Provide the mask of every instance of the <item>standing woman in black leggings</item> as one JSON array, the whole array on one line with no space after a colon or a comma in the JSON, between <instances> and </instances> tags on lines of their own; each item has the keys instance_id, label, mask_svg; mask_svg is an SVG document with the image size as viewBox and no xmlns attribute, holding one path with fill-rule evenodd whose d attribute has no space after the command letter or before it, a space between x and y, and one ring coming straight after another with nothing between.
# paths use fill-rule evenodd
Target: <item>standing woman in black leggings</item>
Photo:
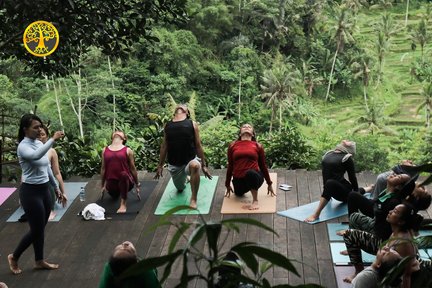
<instances>
[{"instance_id":1,"label":"standing woman in black leggings","mask_svg":"<svg viewBox=\"0 0 432 288\"><path fill-rule=\"evenodd\" d=\"M54 185L59 201L62 202L63 196L54 178L47 155L47 151L52 147L54 141L64 136L63 131L58 131L54 133L53 137L44 144L40 141L37 138L42 130L42 122L39 117L33 114L24 114L21 119L18 136L19 144L17 150L17 154L22 171L22 183L20 189L20 202L28 218L28 222L30 226L30 231L24 235L14 252L8 256L9 267L13 274L19 274L23 271L18 267L18 261L23 252L32 244L34 248L36 269L57 269L59 264L51 264L45 261L43 256L44 242L44 230L50 214L52 200L49 191L49 185Z\"/></svg>"}]
</instances>

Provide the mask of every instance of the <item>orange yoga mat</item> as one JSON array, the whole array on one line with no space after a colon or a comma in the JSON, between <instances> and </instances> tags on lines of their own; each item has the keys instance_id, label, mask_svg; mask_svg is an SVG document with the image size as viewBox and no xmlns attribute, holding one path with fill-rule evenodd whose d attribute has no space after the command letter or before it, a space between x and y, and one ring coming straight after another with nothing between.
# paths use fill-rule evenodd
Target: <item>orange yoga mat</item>
<instances>
[{"instance_id":1,"label":"orange yoga mat","mask_svg":"<svg viewBox=\"0 0 432 288\"><path fill-rule=\"evenodd\" d=\"M243 197L237 197L232 192L229 198L225 197L222 205L221 214L240 214L263 213L276 213L276 196L267 195L267 189L268 185L264 182L262 186L258 189L258 196L259 210L249 210L248 208L252 202L252 195L250 192L246 193ZM270 177L272 182L273 191L277 192L277 173L270 173Z\"/></svg>"}]
</instances>

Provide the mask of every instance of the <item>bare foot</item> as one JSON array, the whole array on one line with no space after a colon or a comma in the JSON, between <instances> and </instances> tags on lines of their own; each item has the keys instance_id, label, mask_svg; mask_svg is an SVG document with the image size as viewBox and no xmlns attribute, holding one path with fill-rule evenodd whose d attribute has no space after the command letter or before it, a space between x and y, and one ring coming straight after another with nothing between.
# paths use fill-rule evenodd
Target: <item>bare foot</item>
<instances>
[{"instance_id":1,"label":"bare foot","mask_svg":"<svg viewBox=\"0 0 432 288\"><path fill-rule=\"evenodd\" d=\"M116 213L120 214L121 213L126 213L127 208L126 207L125 205L120 205L120 206Z\"/></svg>"},{"instance_id":2,"label":"bare foot","mask_svg":"<svg viewBox=\"0 0 432 288\"><path fill-rule=\"evenodd\" d=\"M374 188L374 186L376 185L372 184L366 187L364 187L364 189L366 193L370 193Z\"/></svg>"},{"instance_id":3,"label":"bare foot","mask_svg":"<svg viewBox=\"0 0 432 288\"><path fill-rule=\"evenodd\" d=\"M258 210L259 208L258 201L253 201L251 205L250 205L248 209L251 210Z\"/></svg>"},{"instance_id":4,"label":"bare foot","mask_svg":"<svg viewBox=\"0 0 432 288\"><path fill-rule=\"evenodd\" d=\"M195 209L197 208L197 204L196 200L192 200L191 198L190 202L189 207Z\"/></svg>"},{"instance_id":5,"label":"bare foot","mask_svg":"<svg viewBox=\"0 0 432 288\"><path fill-rule=\"evenodd\" d=\"M52 211L50 213L49 220L53 220L56 216L56 212Z\"/></svg>"},{"instance_id":6,"label":"bare foot","mask_svg":"<svg viewBox=\"0 0 432 288\"><path fill-rule=\"evenodd\" d=\"M344 235L346 231L345 229L341 230L336 231L336 235L340 236L344 236Z\"/></svg>"},{"instance_id":7,"label":"bare foot","mask_svg":"<svg viewBox=\"0 0 432 288\"><path fill-rule=\"evenodd\" d=\"M341 255L348 256L349 254L347 250L343 250L339 252Z\"/></svg>"},{"instance_id":8,"label":"bare foot","mask_svg":"<svg viewBox=\"0 0 432 288\"><path fill-rule=\"evenodd\" d=\"M315 221L320 217L318 216L314 214L310 216L303 221L308 222L313 222Z\"/></svg>"},{"instance_id":9,"label":"bare foot","mask_svg":"<svg viewBox=\"0 0 432 288\"><path fill-rule=\"evenodd\" d=\"M35 262L35 265L34 269L39 270L54 270L59 268L59 265L57 264L52 264L47 262L43 260L42 260Z\"/></svg>"},{"instance_id":10,"label":"bare foot","mask_svg":"<svg viewBox=\"0 0 432 288\"><path fill-rule=\"evenodd\" d=\"M9 254L7 258L8 258L9 267L12 273L16 275L22 273L22 271L18 266L18 261L14 259L13 254Z\"/></svg>"},{"instance_id":11,"label":"bare foot","mask_svg":"<svg viewBox=\"0 0 432 288\"><path fill-rule=\"evenodd\" d=\"M346 283L352 283L352 281L356 276L358 274L354 274L350 276L344 278L343 281Z\"/></svg>"}]
</instances>

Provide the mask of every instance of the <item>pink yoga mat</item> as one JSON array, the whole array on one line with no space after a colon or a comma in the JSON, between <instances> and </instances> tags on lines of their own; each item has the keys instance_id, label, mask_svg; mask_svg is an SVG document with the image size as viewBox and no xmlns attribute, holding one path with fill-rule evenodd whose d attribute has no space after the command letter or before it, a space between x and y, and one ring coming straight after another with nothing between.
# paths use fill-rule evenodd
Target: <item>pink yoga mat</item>
<instances>
[{"instance_id":1,"label":"pink yoga mat","mask_svg":"<svg viewBox=\"0 0 432 288\"><path fill-rule=\"evenodd\" d=\"M2 205L7 199L16 189L15 187L0 187L0 205Z\"/></svg>"}]
</instances>

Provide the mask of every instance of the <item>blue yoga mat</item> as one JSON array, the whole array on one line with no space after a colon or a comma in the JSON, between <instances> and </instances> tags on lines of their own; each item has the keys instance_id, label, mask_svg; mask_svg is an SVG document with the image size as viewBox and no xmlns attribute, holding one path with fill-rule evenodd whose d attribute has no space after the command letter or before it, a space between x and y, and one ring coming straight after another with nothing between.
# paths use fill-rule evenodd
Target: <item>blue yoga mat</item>
<instances>
[{"instance_id":1,"label":"blue yoga mat","mask_svg":"<svg viewBox=\"0 0 432 288\"><path fill-rule=\"evenodd\" d=\"M336 265L350 265L350 261L349 256L340 254L340 251L346 250L346 247L344 243L340 242L331 242L330 245L333 262ZM372 255L362 251L362 255L363 263L367 264L371 264L375 259L375 255Z\"/></svg>"},{"instance_id":2,"label":"blue yoga mat","mask_svg":"<svg viewBox=\"0 0 432 288\"><path fill-rule=\"evenodd\" d=\"M187 183L186 188L180 194L177 190L171 178L166 187L158 205L155 211L155 215L162 215L169 210L175 207L184 205L188 206L190 202L191 194L191 190L190 183ZM218 180L218 176L213 176L211 180L202 176L200 178L200 184L197 196L197 206L198 210L182 210L174 213L178 215L199 214L208 214L210 211L211 205L216 188Z\"/></svg>"},{"instance_id":3,"label":"blue yoga mat","mask_svg":"<svg viewBox=\"0 0 432 288\"><path fill-rule=\"evenodd\" d=\"M87 184L87 182L65 182L65 192L68 198L67 205L66 207L62 207L60 204L56 203L55 206L54 211L57 215L51 220L48 221L52 222L58 222L70 206L74 200L79 194L80 190L81 187L85 187ZM18 219L24 214L24 210L20 206L9 218L6 222L18 222Z\"/></svg>"},{"instance_id":4,"label":"blue yoga mat","mask_svg":"<svg viewBox=\"0 0 432 288\"><path fill-rule=\"evenodd\" d=\"M313 222L309 222L309 224L313 224L321 222L346 215L348 215L347 204L336 200L335 199L331 199L322 211L320 216L317 220ZM277 214L283 216L291 218L302 222L308 217L313 214L317 207L318 207L319 201L317 201L308 204L288 209L288 210L277 212Z\"/></svg>"}]
</instances>

